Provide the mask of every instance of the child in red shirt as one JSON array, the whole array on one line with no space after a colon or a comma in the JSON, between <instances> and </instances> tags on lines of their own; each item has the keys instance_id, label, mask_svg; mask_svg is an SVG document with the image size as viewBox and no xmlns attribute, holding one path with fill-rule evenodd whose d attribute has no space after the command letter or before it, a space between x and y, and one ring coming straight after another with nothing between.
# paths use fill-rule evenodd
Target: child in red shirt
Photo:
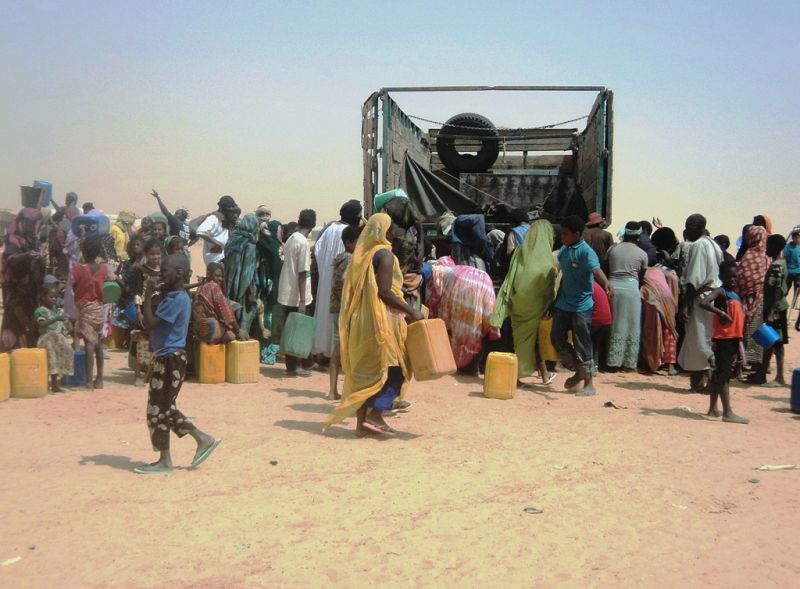
<instances>
[{"instance_id":1,"label":"child in red shirt","mask_svg":"<svg viewBox=\"0 0 800 589\"><path fill-rule=\"evenodd\" d=\"M612 313L611 306L606 293L596 280L593 285L593 304L591 328L592 332L594 363L594 374L600 369L599 359L606 356L607 350L607 344L612 322Z\"/></svg>"},{"instance_id":2,"label":"child in red shirt","mask_svg":"<svg viewBox=\"0 0 800 589\"><path fill-rule=\"evenodd\" d=\"M107 265L96 261L103 253L101 237L85 237L81 244L83 262L74 266L72 272L74 295L77 312L76 332L84 339L87 386L90 390L103 387L104 357L100 336L105 320L103 301L103 287L105 281L114 279L114 275ZM97 376L93 381L94 363L95 358L97 363Z\"/></svg>"},{"instance_id":3,"label":"child in red shirt","mask_svg":"<svg viewBox=\"0 0 800 589\"><path fill-rule=\"evenodd\" d=\"M711 395L708 416L720 417L717 407L717 399L721 398L723 410L722 417L723 422L746 424L750 421L733 413L730 401L729 384L739 352L740 346L744 331L744 314L740 298L734 291L737 282L738 272L734 261L724 261L720 267L720 277L723 287L712 290L700 305L703 310L713 313L713 338L714 356L713 360L714 372L713 379L710 385Z\"/></svg>"}]
</instances>

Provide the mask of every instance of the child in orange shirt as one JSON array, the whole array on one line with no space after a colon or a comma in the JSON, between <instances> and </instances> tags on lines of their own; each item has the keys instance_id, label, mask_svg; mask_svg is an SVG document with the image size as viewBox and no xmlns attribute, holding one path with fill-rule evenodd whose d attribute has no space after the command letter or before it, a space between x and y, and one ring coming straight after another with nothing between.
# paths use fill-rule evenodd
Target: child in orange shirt
<instances>
[{"instance_id":1,"label":"child in orange shirt","mask_svg":"<svg viewBox=\"0 0 800 589\"><path fill-rule=\"evenodd\" d=\"M708 416L720 417L717 407L717 399L721 398L723 410L721 419L725 422L746 424L750 421L733 413L730 401L729 384L739 352L740 346L744 331L744 314L740 298L734 291L737 282L738 274L735 261L724 261L720 267L720 277L723 287L712 290L700 305L703 310L713 313L713 338L714 356L713 360L714 372L713 379L710 384L711 394Z\"/></svg>"}]
</instances>

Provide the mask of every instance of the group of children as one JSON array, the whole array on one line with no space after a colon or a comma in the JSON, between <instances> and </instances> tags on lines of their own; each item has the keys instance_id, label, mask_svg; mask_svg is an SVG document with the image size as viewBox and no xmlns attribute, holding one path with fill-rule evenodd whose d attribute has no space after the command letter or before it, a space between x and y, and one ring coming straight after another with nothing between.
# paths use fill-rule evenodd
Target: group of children
<instances>
[{"instance_id":1,"label":"group of children","mask_svg":"<svg viewBox=\"0 0 800 589\"><path fill-rule=\"evenodd\" d=\"M189 434L198 444L192 467L198 467L222 441L197 429L176 407L176 399L186 376L187 358L186 348L192 311L191 301L186 288L191 272L189 259L181 247L168 245L166 255L160 240L153 238L145 242L135 236L128 243L128 260L122 263L118 278L104 258L99 237L85 238L81 244L82 259L71 270L72 287L77 315L74 325L74 339L70 341L69 318L58 306L58 284L46 283L40 290L40 305L33 314L39 333L38 346L47 350L51 391L60 392L59 377L73 372L73 347L82 339L85 346L85 371L88 389L103 388L104 353L101 336L108 321L107 308L104 303L104 287L107 281L116 280L120 285L122 293L118 310L125 313L135 328L131 332L131 347L135 360L135 384L143 384L142 374L146 372L149 385L147 423L154 450L160 453L158 462L134 469L138 474L170 473L172 469L169 440L170 430L180 437Z\"/></svg>"}]
</instances>

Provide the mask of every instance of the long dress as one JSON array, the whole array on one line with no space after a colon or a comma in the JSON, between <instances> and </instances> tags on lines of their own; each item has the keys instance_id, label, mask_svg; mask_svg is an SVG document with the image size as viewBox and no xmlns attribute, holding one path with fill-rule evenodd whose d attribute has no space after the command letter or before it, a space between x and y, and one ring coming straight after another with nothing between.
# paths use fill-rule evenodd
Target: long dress
<instances>
[{"instance_id":1,"label":"long dress","mask_svg":"<svg viewBox=\"0 0 800 589\"><path fill-rule=\"evenodd\" d=\"M332 283L334 259L345 250L341 237L342 232L347 225L339 220L330 224L323 230L314 247L314 252L319 276L315 300L323 302L315 306L316 329L313 346L313 353L330 357L333 349L333 328L331 320L329 306L324 302L329 301Z\"/></svg>"},{"instance_id":2,"label":"long dress","mask_svg":"<svg viewBox=\"0 0 800 589\"><path fill-rule=\"evenodd\" d=\"M496 299L491 278L485 271L469 266L448 266L440 264L433 267L428 300L432 316L440 318L445 322L450 333L450 341L457 367L466 368L482 350L482 343L486 334L495 330L498 338L500 332L491 325L491 318L494 311Z\"/></svg>"},{"instance_id":3,"label":"long dress","mask_svg":"<svg viewBox=\"0 0 800 589\"><path fill-rule=\"evenodd\" d=\"M703 237L692 243L689 249L686 266L681 279L682 284L692 286L698 294L694 300L686 326L686 333L678 357L679 364L685 370L695 372L710 369L709 359L713 356L712 342L713 328L713 314L701 308L700 304L711 289L720 287L719 266L723 258L722 252L717 244L709 237Z\"/></svg>"},{"instance_id":4,"label":"long dress","mask_svg":"<svg viewBox=\"0 0 800 589\"><path fill-rule=\"evenodd\" d=\"M224 249L224 259L226 294L228 298L240 306L237 316L239 327L246 333L250 334L250 327L257 314L256 296L258 257L256 243L258 239L259 223L255 214L249 213L240 219L232 230Z\"/></svg>"},{"instance_id":5,"label":"long dress","mask_svg":"<svg viewBox=\"0 0 800 589\"><path fill-rule=\"evenodd\" d=\"M491 321L493 327L501 328L506 317L510 316L513 334L514 348L518 358L518 377L531 376L537 369L538 362L537 349L541 319L551 306L555 298L558 269L552 254L554 235L553 226L547 220L540 220L533 223L526 233L522 244L514 249L508 272L498 294L494 312Z\"/></svg>"},{"instance_id":6,"label":"long dress","mask_svg":"<svg viewBox=\"0 0 800 589\"><path fill-rule=\"evenodd\" d=\"M278 284L283 262L281 254L281 244L280 240L281 222L277 220L273 220L268 223L267 232L260 232L257 246L260 259L257 272L258 290L258 296L263 306L263 327L271 332L270 338L264 338L259 330L254 334L258 337L260 344L261 362L268 365L274 365L279 351L281 325L276 316L276 309L283 309L277 302L278 294Z\"/></svg>"},{"instance_id":7,"label":"long dress","mask_svg":"<svg viewBox=\"0 0 800 589\"><path fill-rule=\"evenodd\" d=\"M770 261L766 254L767 229L755 225L750 227L746 233L745 238L747 249L737 265L739 272L736 291L741 299L745 317L745 331L744 336L748 363L762 363L762 348L752 340L752 334L759 328L763 321L762 312L764 285L764 281Z\"/></svg>"},{"instance_id":8,"label":"long dress","mask_svg":"<svg viewBox=\"0 0 800 589\"><path fill-rule=\"evenodd\" d=\"M641 288L641 294L643 305L643 342L644 354L647 365L651 372L655 372L664 364L675 364L677 357L677 331L676 327L677 303L665 271L659 267L651 267L646 271L644 284Z\"/></svg>"},{"instance_id":9,"label":"long dress","mask_svg":"<svg viewBox=\"0 0 800 589\"><path fill-rule=\"evenodd\" d=\"M24 347L33 347L37 345L33 315L38 305L40 285L43 281L45 270L44 258L38 255L39 236L41 231L42 218L38 209L26 207L22 209L9 228L2 257L3 309L2 325L0 327L0 350L7 351Z\"/></svg>"},{"instance_id":10,"label":"long dress","mask_svg":"<svg viewBox=\"0 0 800 589\"><path fill-rule=\"evenodd\" d=\"M340 336L342 355L342 366L345 377L342 399L323 425L323 430L353 415L375 395L380 393L389 380L390 369L402 372L403 382L401 396L405 392L411 373L405 345L407 330L406 321L402 315L390 309L380 300L373 262L375 255L383 249L391 251L391 243L385 238L392 222L387 214L377 213L370 218L360 237L346 274L340 313ZM395 295L402 300L402 274L396 257L394 263L392 290Z\"/></svg>"}]
</instances>

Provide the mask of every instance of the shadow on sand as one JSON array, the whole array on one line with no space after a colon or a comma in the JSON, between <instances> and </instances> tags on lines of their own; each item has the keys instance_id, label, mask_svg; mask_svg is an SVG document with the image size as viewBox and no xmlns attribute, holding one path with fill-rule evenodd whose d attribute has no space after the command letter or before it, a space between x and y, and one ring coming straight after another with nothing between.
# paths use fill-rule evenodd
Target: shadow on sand
<instances>
[{"instance_id":1,"label":"shadow on sand","mask_svg":"<svg viewBox=\"0 0 800 589\"><path fill-rule=\"evenodd\" d=\"M324 398L325 398L327 393L317 390L313 390L293 389L282 387L278 388L274 388L273 391L285 394L290 397Z\"/></svg>"},{"instance_id":2,"label":"shadow on sand","mask_svg":"<svg viewBox=\"0 0 800 589\"><path fill-rule=\"evenodd\" d=\"M274 425L288 430L299 431L332 438L345 439L363 439L356 436L353 429L346 429L342 427L335 426L322 433L322 421L317 421L313 422L293 420L278 420ZM406 432L396 432L393 434L367 436L368 439L374 439L380 441L385 441L393 439L406 440L411 440L421 437L420 435ZM355 425L355 420L352 420L353 426Z\"/></svg>"},{"instance_id":3,"label":"shadow on sand","mask_svg":"<svg viewBox=\"0 0 800 589\"><path fill-rule=\"evenodd\" d=\"M712 418L684 407L675 407L668 409L662 409L640 408L640 414L645 416L658 415L684 418L689 419L707 421L718 421L718 419Z\"/></svg>"},{"instance_id":4,"label":"shadow on sand","mask_svg":"<svg viewBox=\"0 0 800 589\"><path fill-rule=\"evenodd\" d=\"M681 388L657 383L619 382L615 382L613 386L628 390L643 392L650 390L656 390L664 392L681 394L686 395L698 395L701 393L695 393L688 388Z\"/></svg>"},{"instance_id":5,"label":"shadow on sand","mask_svg":"<svg viewBox=\"0 0 800 589\"><path fill-rule=\"evenodd\" d=\"M335 405L308 403L296 403L288 405L288 407L296 411L312 413L323 414L327 415L327 414L331 413Z\"/></svg>"},{"instance_id":6,"label":"shadow on sand","mask_svg":"<svg viewBox=\"0 0 800 589\"><path fill-rule=\"evenodd\" d=\"M84 456L77 462L82 466L90 465L99 466L104 466L126 471L132 471L135 467L140 466L145 463L142 461L132 461L128 456L123 456L102 454L91 456Z\"/></svg>"}]
</instances>

